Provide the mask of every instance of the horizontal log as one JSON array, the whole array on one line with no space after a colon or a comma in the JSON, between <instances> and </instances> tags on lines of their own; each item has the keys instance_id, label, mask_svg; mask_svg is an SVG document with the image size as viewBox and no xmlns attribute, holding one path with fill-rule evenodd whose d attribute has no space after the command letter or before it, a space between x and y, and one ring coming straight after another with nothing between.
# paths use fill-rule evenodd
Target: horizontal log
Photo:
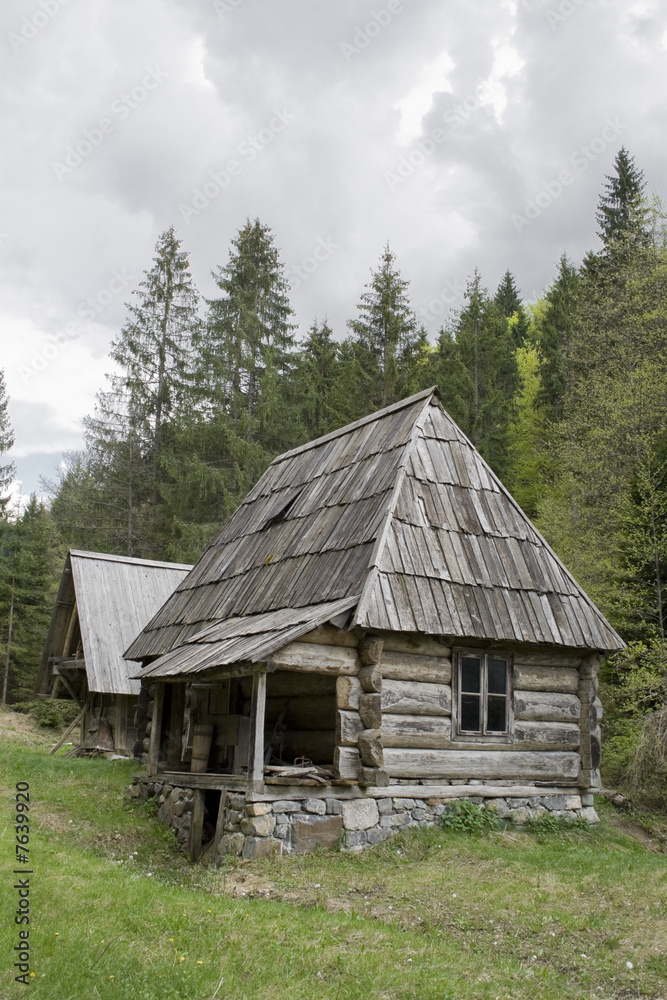
<instances>
[{"instance_id":1,"label":"horizontal log","mask_svg":"<svg viewBox=\"0 0 667 1000\"><path fill-rule=\"evenodd\" d=\"M358 711L360 704L360 696L362 692L361 685L357 677L339 676L336 680L336 700L337 708L350 710L351 709Z\"/></svg>"},{"instance_id":2,"label":"horizontal log","mask_svg":"<svg viewBox=\"0 0 667 1000\"><path fill-rule=\"evenodd\" d=\"M524 666L538 666L554 668L564 667L578 670L580 664L582 660L582 654L573 652L556 652L548 653L530 652L522 650L518 650L514 655L514 664Z\"/></svg>"},{"instance_id":3,"label":"horizontal log","mask_svg":"<svg viewBox=\"0 0 667 1000\"><path fill-rule=\"evenodd\" d=\"M575 750L579 748L581 740L579 725L575 723L541 722L530 722L517 722L514 727L514 746L520 744L522 748L529 750Z\"/></svg>"},{"instance_id":4,"label":"horizontal log","mask_svg":"<svg viewBox=\"0 0 667 1000\"><path fill-rule=\"evenodd\" d=\"M433 717L422 715L394 715L383 713L382 720L382 740L385 747L402 748L440 748L445 749L451 745L451 720L447 717Z\"/></svg>"},{"instance_id":5,"label":"horizontal log","mask_svg":"<svg viewBox=\"0 0 667 1000\"><path fill-rule=\"evenodd\" d=\"M295 641L278 650L272 658L278 670L295 671L305 671L335 676L340 675L357 675L359 664L355 649Z\"/></svg>"},{"instance_id":6,"label":"horizontal log","mask_svg":"<svg viewBox=\"0 0 667 1000\"><path fill-rule=\"evenodd\" d=\"M530 691L544 691L558 693L569 693L576 694L579 690L580 679L578 670L568 667L557 667L538 665L518 665L515 658L514 671L514 685L516 689Z\"/></svg>"},{"instance_id":7,"label":"horizontal log","mask_svg":"<svg viewBox=\"0 0 667 1000\"><path fill-rule=\"evenodd\" d=\"M383 655L383 660L387 653L401 653L439 658L444 657L449 658L451 654L451 647L442 643L436 639L425 636L416 635L412 636L405 634L390 632L380 632L384 640Z\"/></svg>"},{"instance_id":8,"label":"horizontal log","mask_svg":"<svg viewBox=\"0 0 667 1000\"><path fill-rule=\"evenodd\" d=\"M407 681L388 679L384 681L382 695L382 711L397 714L435 716L442 716L451 714L451 687L445 684L425 683L421 681Z\"/></svg>"},{"instance_id":9,"label":"horizontal log","mask_svg":"<svg viewBox=\"0 0 667 1000\"><path fill-rule=\"evenodd\" d=\"M354 711L339 710L336 714L336 744L342 746L357 746L359 735L364 731L365 727L358 712Z\"/></svg>"},{"instance_id":10,"label":"horizontal log","mask_svg":"<svg viewBox=\"0 0 667 1000\"><path fill-rule=\"evenodd\" d=\"M356 781L358 779L361 763L359 752L357 748L337 746L334 751L334 767L337 778Z\"/></svg>"},{"instance_id":11,"label":"horizontal log","mask_svg":"<svg viewBox=\"0 0 667 1000\"><path fill-rule=\"evenodd\" d=\"M514 690L514 714L516 720L527 721L538 721L563 722L579 720L581 711L581 704L577 694L519 690Z\"/></svg>"},{"instance_id":12,"label":"horizontal log","mask_svg":"<svg viewBox=\"0 0 667 1000\"><path fill-rule=\"evenodd\" d=\"M507 778L526 782L537 780L546 781L576 779L579 771L580 758L578 753L516 751L499 753L489 750L471 752L467 750L434 750L386 748L384 752L384 768L392 777L404 779L416 779L437 778L452 780L473 778L487 780ZM475 794L474 786L470 786L469 794Z\"/></svg>"},{"instance_id":13,"label":"horizontal log","mask_svg":"<svg viewBox=\"0 0 667 1000\"><path fill-rule=\"evenodd\" d=\"M437 657L389 651L385 648L380 665L384 678L407 681L411 680L425 682L447 684L451 683L451 660L445 656Z\"/></svg>"},{"instance_id":14,"label":"horizontal log","mask_svg":"<svg viewBox=\"0 0 667 1000\"><path fill-rule=\"evenodd\" d=\"M359 638L359 634L355 634L351 632L336 628L332 626L322 625L305 634L295 641L313 643L336 646L342 646L356 649Z\"/></svg>"}]
</instances>

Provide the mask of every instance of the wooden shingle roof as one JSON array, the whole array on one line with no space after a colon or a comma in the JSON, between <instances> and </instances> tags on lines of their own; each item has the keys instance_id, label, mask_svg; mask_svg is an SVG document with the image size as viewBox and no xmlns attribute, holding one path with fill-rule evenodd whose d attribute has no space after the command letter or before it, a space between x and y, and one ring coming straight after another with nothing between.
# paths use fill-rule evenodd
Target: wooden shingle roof
<instances>
[{"instance_id":1,"label":"wooden shingle roof","mask_svg":"<svg viewBox=\"0 0 667 1000\"><path fill-rule=\"evenodd\" d=\"M123 653L129 643L161 607L192 567L184 565L70 549L67 557L38 676L37 691L50 690L51 678L50 656L63 654L58 641L64 636L73 608L77 612L89 691L111 694L138 694L140 686L138 681L132 679L135 668L124 660Z\"/></svg>"},{"instance_id":2,"label":"wooden shingle roof","mask_svg":"<svg viewBox=\"0 0 667 1000\"><path fill-rule=\"evenodd\" d=\"M350 621L363 627L430 634L456 639L530 643L603 651L621 648L623 644L459 428L443 409L437 389L429 389L276 458L192 570L126 653L131 660L166 654L214 623L282 610L309 607L360 595Z\"/></svg>"}]
</instances>

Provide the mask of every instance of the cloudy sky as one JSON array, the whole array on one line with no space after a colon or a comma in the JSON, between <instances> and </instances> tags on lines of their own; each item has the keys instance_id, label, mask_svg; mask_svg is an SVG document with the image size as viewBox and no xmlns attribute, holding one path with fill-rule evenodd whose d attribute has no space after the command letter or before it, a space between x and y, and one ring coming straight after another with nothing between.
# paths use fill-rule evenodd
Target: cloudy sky
<instances>
[{"instance_id":1,"label":"cloudy sky","mask_svg":"<svg viewBox=\"0 0 667 1000\"><path fill-rule=\"evenodd\" d=\"M2 356L16 441L13 452L24 492L37 488L39 474L53 478L63 452L82 446L81 422L106 379L109 345L123 323L126 300L151 264L156 237L172 223L179 231L201 293L212 295L211 268L227 260L230 240L249 217L258 217L273 229L292 288L292 300L302 334L315 317L327 317L340 338L387 239L411 288L412 306L434 337L477 266L491 291L509 267L527 301L544 292L563 249L577 262L596 243L594 213L599 192L619 147L626 144L651 187L664 195L667 6L656 0L130 0L4 0L0 22L2 169L0 229L0 300Z\"/></svg>"}]
</instances>

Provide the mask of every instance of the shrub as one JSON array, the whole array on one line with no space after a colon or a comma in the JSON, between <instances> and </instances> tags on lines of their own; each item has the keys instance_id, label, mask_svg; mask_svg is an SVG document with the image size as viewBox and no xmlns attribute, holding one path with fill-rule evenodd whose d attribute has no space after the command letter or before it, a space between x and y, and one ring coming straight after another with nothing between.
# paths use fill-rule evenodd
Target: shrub
<instances>
[{"instance_id":1,"label":"shrub","mask_svg":"<svg viewBox=\"0 0 667 1000\"><path fill-rule=\"evenodd\" d=\"M442 826L448 831L465 833L478 835L497 828L499 824L498 816L494 808L482 807L466 799L454 801L448 805L441 818Z\"/></svg>"},{"instance_id":2,"label":"shrub","mask_svg":"<svg viewBox=\"0 0 667 1000\"><path fill-rule=\"evenodd\" d=\"M528 821L527 825L530 830L536 833L548 833L552 834L573 831L571 830L581 829L585 830L589 829L589 823L585 818L581 817L554 816L551 812L546 812L536 818L532 818Z\"/></svg>"},{"instance_id":3,"label":"shrub","mask_svg":"<svg viewBox=\"0 0 667 1000\"><path fill-rule=\"evenodd\" d=\"M628 783L631 789L634 802L645 807L667 812L667 703L661 709L650 714L644 719L639 729L633 758L627 772Z\"/></svg>"},{"instance_id":4,"label":"shrub","mask_svg":"<svg viewBox=\"0 0 667 1000\"><path fill-rule=\"evenodd\" d=\"M32 701L26 701L14 704L12 709L31 715L42 726L47 728L62 729L71 723L76 717L80 710L75 701L68 699L39 699Z\"/></svg>"}]
</instances>

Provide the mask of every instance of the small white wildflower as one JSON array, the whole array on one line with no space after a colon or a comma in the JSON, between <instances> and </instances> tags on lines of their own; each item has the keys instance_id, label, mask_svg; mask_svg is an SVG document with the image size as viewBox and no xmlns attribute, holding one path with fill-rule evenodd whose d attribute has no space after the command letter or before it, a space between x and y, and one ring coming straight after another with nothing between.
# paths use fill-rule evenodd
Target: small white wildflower
<instances>
[{"instance_id":1,"label":"small white wildflower","mask_svg":"<svg viewBox=\"0 0 667 1000\"><path fill-rule=\"evenodd\" d=\"M635 967L634 966L632 962L630 961L626 961L626 967L631 970Z\"/></svg>"}]
</instances>

